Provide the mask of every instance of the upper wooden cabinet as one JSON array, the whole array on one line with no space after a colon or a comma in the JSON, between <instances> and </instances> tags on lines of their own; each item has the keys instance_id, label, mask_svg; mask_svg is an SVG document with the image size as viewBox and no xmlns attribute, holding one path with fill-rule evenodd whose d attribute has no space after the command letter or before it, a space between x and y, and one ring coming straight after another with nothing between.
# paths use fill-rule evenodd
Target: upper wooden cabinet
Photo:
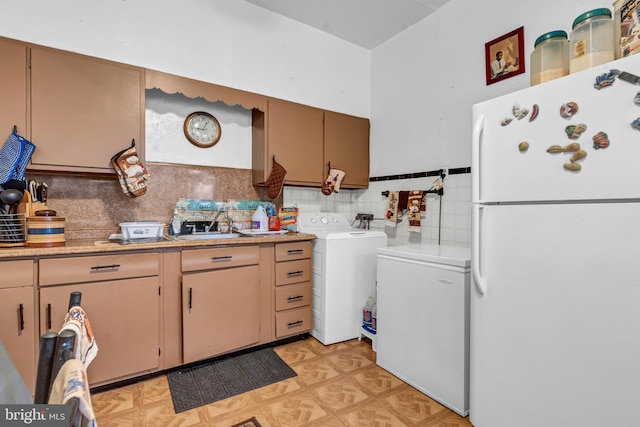
<instances>
[{"instance_id":1,"label":"upper wooden cabinet","mask_svg":"<svg viewBox=\"0 0 640 427\"><path fill-rule=\"evenodd\" d=\"M210 102L222 102L229 106L240 105L246 109L252 109L265 110L265 105L266 99L264 96L231 88L171 74L147 69L145 75L146 85L146 89L158 89L168 94L180 93L189 98L196 98L201 97Z\"/></svg>"},{"instance_id":2,"label":"upper wooden cabinet","mask_svg":"<svg viewBox=\"0 0 640 427\"><path fill-rule=\"evenodd\" d=\"M16 125L18 133L24 136L27 134L27 48L24 44L10 40L0 38L0 56L4 65L0 69L0 141L2 145L11 132Z\"/></svg>"},{"instance_id":3,"label":"upper wooden cabinet","mask_svg":"<svg viewBox=\"0 0 640 427\"><path fill-rule=\"evenodd\" d=\"M324 180L327 171L323 164L323 110L296 103L275 99L269 99L266 113L254 110L253 119L253 152L252 163L254 184L261 184L265 182L272 171L273 158L286 169L285 183L292 185L312 185L317 186Z\"/></svg>"},{"instance_id":4,"label":"upper wooden cabinet","mask_svg":"<svg viewBox=\"0 0 640 427\"><path fill-rule=\"evenodd\" d=\"M29 169L78 172L115 173L110 163L111 157L119 151L128 147L135 138L138 156L144 159L144 69L63 51L35 46L31 46L31 141L37 146Z\"/></svg>"},{"instance_id":5,"label":"upper wooden cabinet","mask_svg":"<svg viewBox=\"0 0 640 427\"><path fill-rule=\"evenodd\" d=\"M327 111L324 112L324 159L326 164L330 163L331 167L341 169L346 172L340 187L349 188L367 188L369 180L369 123L368 119Z\"/></svg>"},{"instance_id":6,"label":"upper wooden cabinet","mask_svg":"<svg viewBox=\"0 0 640 427\"><path fill-rule=\"evenodd\" d=\"M255 185L264 184L271 172L274 159L286 169L285 184L320 187L327 177L329 164L334 168L343 169L346 173L340 188L367 188L369 176L369 120L343 114L327 111L296 103L275 99L268 99L266 113L254 110L253 117L253 155L252 159L253 181Z\"/></svg>"}]
</instances>

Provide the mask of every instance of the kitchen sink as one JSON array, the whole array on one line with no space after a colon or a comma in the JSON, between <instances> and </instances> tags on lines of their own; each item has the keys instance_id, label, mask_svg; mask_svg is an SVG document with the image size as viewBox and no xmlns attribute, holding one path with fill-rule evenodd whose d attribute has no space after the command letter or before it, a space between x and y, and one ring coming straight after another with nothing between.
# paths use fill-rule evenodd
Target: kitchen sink
<instances>
[{"instance_id":1,"label":"kitchen sink","mask_svg":"<svg viewBox=\"0 0 640 427\"><path fill-rule=\"evenodd\" d=\"M203 240L220 239L235 238L239 236L239 234L233 233L222 233L214 232L212 233L199 233L179 235L174 237L174 239L179 240Z\"/></svg>"}]
</instances>

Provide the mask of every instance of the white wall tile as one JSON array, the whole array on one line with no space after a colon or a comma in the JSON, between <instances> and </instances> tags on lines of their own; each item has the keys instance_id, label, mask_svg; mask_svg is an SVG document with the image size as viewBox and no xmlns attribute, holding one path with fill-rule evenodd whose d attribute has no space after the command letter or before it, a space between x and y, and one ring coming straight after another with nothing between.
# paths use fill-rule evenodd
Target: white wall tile
<instances>
[{"instance_id":1,"label":"white wall tile","mask_svg":"<svg viewBox=\"0 0 640 427\"><path fill-rule=\"evenodd\" d=\"M427 211L421 219L421 233L409 233L406 213L395 228L386 226L384 221L387 205L387 198L382 195L382 191L407 191L419 189L425 190L431 187L435 177L371 182L367 190L355 190L341 189L339 193L334 193L329 196L323 195L318 188L296 187L285 187L283 199L285 206L298 206L301 212L334 212L343 213L351 223L355 221L356 213L370 213L374 215L374 220L370 225L371 229L382 230L387 233L390 246L405 244L416 241L425 241L436 244L440 235L440 244L466 246L470 245L471 199L471 181L470 174L448 175L445 181L443 197L433 193L427 195Z\"/></svg>"}]
</instances>

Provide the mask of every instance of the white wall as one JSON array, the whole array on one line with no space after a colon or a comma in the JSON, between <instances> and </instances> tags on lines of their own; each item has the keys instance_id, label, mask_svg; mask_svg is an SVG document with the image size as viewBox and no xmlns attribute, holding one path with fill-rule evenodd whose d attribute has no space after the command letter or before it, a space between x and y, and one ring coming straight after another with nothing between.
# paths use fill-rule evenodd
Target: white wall
<instances>
[{"instance_id":1,"label":"white wall","mask_svg":"<svg viewBox=\"0 0 640 427\"><path fill-rule=\"evenodd\" d=\"M243 1L233 0L190 0L182 3L171 0L3 0L0 4L0 36L11 38L166 72L358 116L370 117L370 51Z\"/></svg>"},{"instance_id":2,"label":"white wall","mask_svg":"<svg viewBox=\"0 0 640 427\"><path fill-rule=\"evenodd\" d=\"M549 0L529 1L485 0L481 1L451 0L433 14L372 51L371 129L371 176L377 176L470 166L471 105L475 103L529 86L529 56L533 50L535 39L546 32L559 29L570 33L573 20L579 15L594 8L609 7L613 10L611 1L587 0ZM524 27L526 73L486 86L485 78L484 44L519 27Z\"/></svg>"},{"instance_id":3,"label":"white wall","mask_svg":"<svg viewBox=\"0 0 640 427\"><path fill-rule=\"evenodd\" d=\"M612 6L597 0L541 0L533 2L498 0L471 1L467 0L451 0L436 12L373 50L371 73L371 176L382 176L471 166L471 106L475 103L521 89L529 87L529 59L536 38L547 32L560 29L570 33L573 21L578 15L595 8ZM449 176L445 183L441 217L437 197L430 197L426 214L422 222L422 233L418 236L408 234L406 221L389 232L391 246L417 240L436 243L437 224L441 218L440 243L465 246L470 244L470 174ZM486 86L484 44L522 26L524 27L526 73ZM424 179L372 182L370 188L358 196L359 201L366 200L370 207L368 211L377 213L386 206L386 199L380 197L381 190L424 189Z\"/></svg>"},{"instance_id":4,"label":"white wall","mask_svg":"<svg viewBox=\"0 0 640 427\"><path fill-rule=\"evenodd\" d=\"M251 169L252 165L252 112L239 106L230 107L221 102L211 103L202 98L191 99L180 94L167 94L159 90L146 90L145 102L146 106L145 128L146 160L152 162L160 162L177 164L222 167L241 169ZM219 121L221 128L221 138L213 147L201 148L190 143L184 136L183 126L185 118L194 111L205 111L211 113Z\"/></svg>"}]
</instances>

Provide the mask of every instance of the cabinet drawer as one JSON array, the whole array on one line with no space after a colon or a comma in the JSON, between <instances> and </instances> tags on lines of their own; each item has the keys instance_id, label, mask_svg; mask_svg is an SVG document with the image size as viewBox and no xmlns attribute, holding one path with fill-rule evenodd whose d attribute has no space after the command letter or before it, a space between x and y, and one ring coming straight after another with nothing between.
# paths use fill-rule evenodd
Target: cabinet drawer
<instances>
[{"instance_id":1,"label":"cabinet drawer","mask_svg":"<svg viewBox=\"0 0 640 427\"><path fill-rule=\"evenodd\" d=\"M307 258L311 258L312 250L312 245L311 241L305 241L301 242L280 243L275 245L275 258L276 262L295 260Z\"/></svg>"},{"instance_id":2,"label":"cabinet drawer","mask_svg":"<svg viewBox=\"0 0 640 427\"><path fill-rule=\"evenodd\" d=\"M311 304L311 282L306 282L285 286L281 286L276 289L275 303L276 311L280 311L305 306Z\"/></svg>"},{"instance_id":3,"label":"cabinet drawer","mask_svg":"<svg viewBox=\"0 0 640 427\"><path fill-rule=\"evenodd\" d=\"M276 313L276 337L279 338L309 331L311 328L311 306L301 308L279 313Z\"/></svg>"},{"instance_id":4,"label":"cabinet drawer","mask_svg":"<svg viewBox=\"0 0 640 427\"><path fill-rule=\"evenodd\" d=\"M214 248L187 250L182 250L182 272L212 269L235 267L245 265L253 265L259 263L259 250L258 246L244 246L240 247L234 247Z\"/></svg>"},{"instance_id":5,"label":"cabinet drawer","mask_svg":"<svg viewBox=\"0 0 640 427\"><path fill-rule=\"evenodd\" d=\"M13 260L11 261L4 261L0 262L0 269L2 269L2 274L0 274L0 288L8 288L30 286L34 286L34 272L33 267L34 263L33 260Z\"/></svg>"},{"instance_id":6,"label":"cabinet drawer","mask_svg":"<svg viewBox=\"0 0 640 427\"><path fill-rule=\"evenodd\" d=\"M303 259L305 260L292 261L284 263L276 263L275 267L276 275L276 286L287 285L287 284L303 282L312 280L311 279L312 264L310 259Z\"/></svg>"},{"instance_id":7,"label":"cabinet drawer","mask_svg":"<svg viewBox=\"0 0 640 427\"><path fill-rule=\"evenodd\" d=\"M40 286L59 284L77 283L151 276L157 276L159 272L159 253L143 253L141 254L127 254L96 256L40 259L39 263L40 279Z\"/></svg>"}]
</instances>

